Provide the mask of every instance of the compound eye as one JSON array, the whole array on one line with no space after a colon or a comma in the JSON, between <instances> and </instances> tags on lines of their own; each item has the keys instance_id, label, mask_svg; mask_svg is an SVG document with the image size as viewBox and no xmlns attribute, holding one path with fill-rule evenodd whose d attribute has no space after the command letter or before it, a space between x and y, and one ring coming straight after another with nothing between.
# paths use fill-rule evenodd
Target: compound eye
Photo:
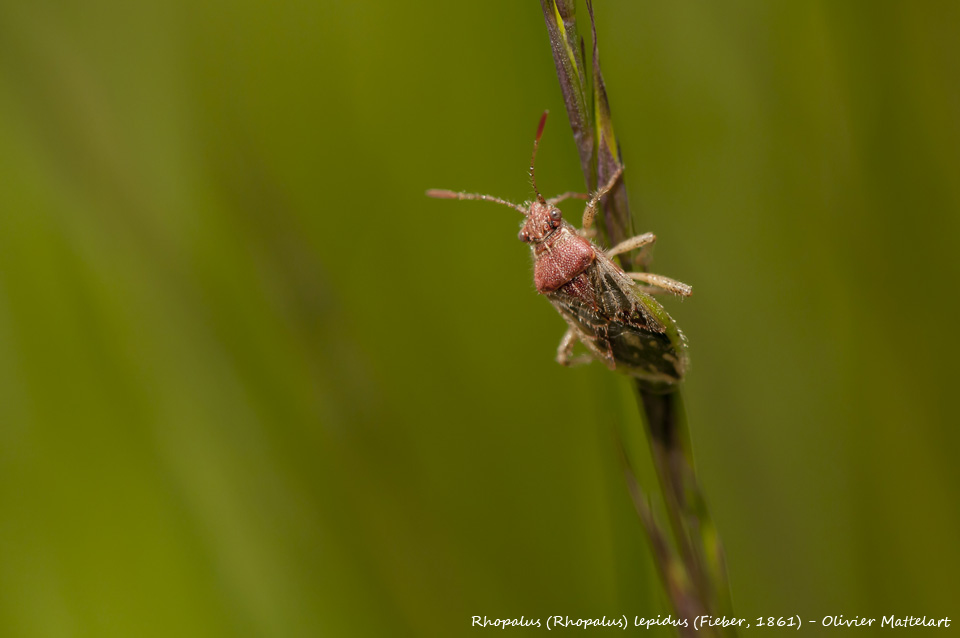
<instances>
[{"instance_id":1,"label":"compound eye","mask_svg":"<svg viewBox=\"0 0 960 638\"><path fill-rule=\"evenodd\" d=\"M550 213L551 220L558 221L561 219L561 212L557 209L553 209Z\"/></svg>"},{"instance_id":2,"label":"compound eye","mask_svg":"<svg viewBox=\"0 0 960 638\"><path fill-rule=\"evenodd\" d=\"M524 231L520 231L518 235L518 239L523 242L528 242L528 238L529 239L527 235Z\"/></svg>"}]
</instances>

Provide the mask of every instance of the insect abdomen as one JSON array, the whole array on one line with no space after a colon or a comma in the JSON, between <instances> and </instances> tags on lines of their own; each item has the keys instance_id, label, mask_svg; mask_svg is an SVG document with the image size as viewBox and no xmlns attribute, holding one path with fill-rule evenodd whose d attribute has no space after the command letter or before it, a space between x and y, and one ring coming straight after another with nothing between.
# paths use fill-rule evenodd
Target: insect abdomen
<instances>
[{"instance_id":1,"label":"insect abdomen","mask_svg":"<svg viewBox=\"0 0 960 638\"><path fill-rule=\"evenodd\" d=\"M681 380L686 366L683 339L670 318L658 303L635 289L631 282L622 280L613 266L599 258L586 271L555 292L546 295L589 350L612 369L643 379L654 385L671 385Z\"/></svg>"}]
</instances>

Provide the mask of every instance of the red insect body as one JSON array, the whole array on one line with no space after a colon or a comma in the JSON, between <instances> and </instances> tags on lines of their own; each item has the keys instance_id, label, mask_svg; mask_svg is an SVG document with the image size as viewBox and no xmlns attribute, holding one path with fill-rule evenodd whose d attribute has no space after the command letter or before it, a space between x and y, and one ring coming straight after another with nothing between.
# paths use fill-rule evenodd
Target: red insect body
<instances>
[{"instance_id":1,"label":"red insect body","mask_svg":"<svg viewBox=\"0 0 960 638\"><path fill-rule=\"evenodd\" d=\"M611 189L620 175L620 171L591 198L584 213L584 230L578 230L564 220L556 203L571 197L586 199L585 195L569 193L547 200L536 189L533 166L546 117L546 112L539 123L531 165L531 178L538 199L521 206L492 196L431 189L427 194L432 197L492 201L514 208L527 217L518 235L520 240L531 245L534 261L534 282L538 292L546 296L557 309L569 326L558 350L557 359L562 364L572 363L571 352L576 341L582 342L594 357L603 361L612 369L633 375L650 383L652 387L670 386L682 378L686 365L685 340L673 321L662 307L633 282L638 279L675 294L690 295L690 287L661 276L642 273L626 274L610 257L646 245L655 239L652 234L635 237L604 253L585 236L586 228L591 224L602 196Z\"/></svg>"}]
</instances>

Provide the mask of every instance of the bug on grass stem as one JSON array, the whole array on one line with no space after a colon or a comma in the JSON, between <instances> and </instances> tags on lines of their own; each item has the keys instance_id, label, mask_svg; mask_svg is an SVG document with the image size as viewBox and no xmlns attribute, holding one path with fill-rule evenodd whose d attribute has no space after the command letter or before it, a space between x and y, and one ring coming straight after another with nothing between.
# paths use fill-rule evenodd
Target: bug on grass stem
<instances>
[{"instance_id":1,"label":"bug on grass stem","mask_svg":"<svg viewBox=\"0 0 960 638\"><path fill-rule=\"evenodd\" d=\"M590 240L592 225L602 199L622 177L622 167L592 195L568 192L546 200L536 187L534 170L537 150L547 117L546 111L539 122L530 167L530 176L536 200L519 205L494 196L445 190L429 190L426 195L436 198L489 201L513 208L525 216L518 239L530 245L534 261L534 282L538 292L548 298L569 326L557 350L557 361L564 366L599 359L611 369L642 379L652 388L671 386L682 379L687 363L685 339L674 321L651 294L664 291L685 297L691 294L690 286L666 277L644 272L626 272L613 261L613 257L652 244L656 238L651 232L630 238L605 251ZM579 230L563 219L558 203L571 198L587 200ZM578 340L586 346L589 355L574 357L573 350Z\"/></svg>"}]
</instances>

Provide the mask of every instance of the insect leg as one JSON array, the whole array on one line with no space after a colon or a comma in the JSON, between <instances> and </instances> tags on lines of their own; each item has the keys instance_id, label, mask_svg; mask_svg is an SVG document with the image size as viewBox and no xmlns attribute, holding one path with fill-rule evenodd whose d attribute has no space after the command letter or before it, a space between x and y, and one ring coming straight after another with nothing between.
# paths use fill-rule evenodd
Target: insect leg
<instances>
[{"instance_id":1,"label":"insect leg","mask_svg":"<svg viewBox=\"0 0 960 638\"><path fill-rule=\"evenodd\" d=\"M668 292L662 289L652 286L639 286L638 288L644 293L651 296L663 294Z\"/></svg>"},{"instance_id":2,"label":"insect leg","mask_svg":"<svg viewBox=\"0 0 960 638\"><path fill-rule=\"evenodd\" d=\"M622 175L624 167L620 166L608 182L595 193L588 203L584 211L582 222L582 229L588 229L592 224L597 212L597 208L601 199L611 190Z\"/></svg>"},{"instance_id":3,"label":"insect leg","mask_svg":"<svg viewBox=\"0 0 960 638\"><path fill-rule=\"evenodd\" d=\"M569 191L556 196L546 201L550 205L555 205L560 202L571 198L575 199L588 200L590 196L584 193L575 192Z\"/></svg>"},{"instance_id":4,"label":"insect leg","mask_svg":"<svg viewBox=\"0 0 960 638\"><path fill-rule=\"evenodd\" d=\"M568 328L561 340L558 347L556 359L559 364L564 366L568 366L584 364L591 362L592 358L588 355L584 355L576 357L572 356L573 349L578 339L577 335L573 328Z\"/></svg>"},{"instance_id":5,"label":"insect leg","mask_svg":"<svg viewBox=\"0 0 960 638\"><path fill-rule=\"evenodd\" d=\"M643 272L630 272L626 275L633 279L647 283L655 287L679 296L688 297L692 295L692 287L687 284L683 283L661 275L654 274Z\"/></svg>"},{"instance_id":6,"label":"insect leg","mask_svg":"<svg viewBox=\"0 0 960 638\"><path fill-rule=\"evenodd\" d=\"M652 233L646 233L625 240L606 251L606 256L611 257L623 253L654 243L657 237Z\"/></svg>"}]
</instances>

